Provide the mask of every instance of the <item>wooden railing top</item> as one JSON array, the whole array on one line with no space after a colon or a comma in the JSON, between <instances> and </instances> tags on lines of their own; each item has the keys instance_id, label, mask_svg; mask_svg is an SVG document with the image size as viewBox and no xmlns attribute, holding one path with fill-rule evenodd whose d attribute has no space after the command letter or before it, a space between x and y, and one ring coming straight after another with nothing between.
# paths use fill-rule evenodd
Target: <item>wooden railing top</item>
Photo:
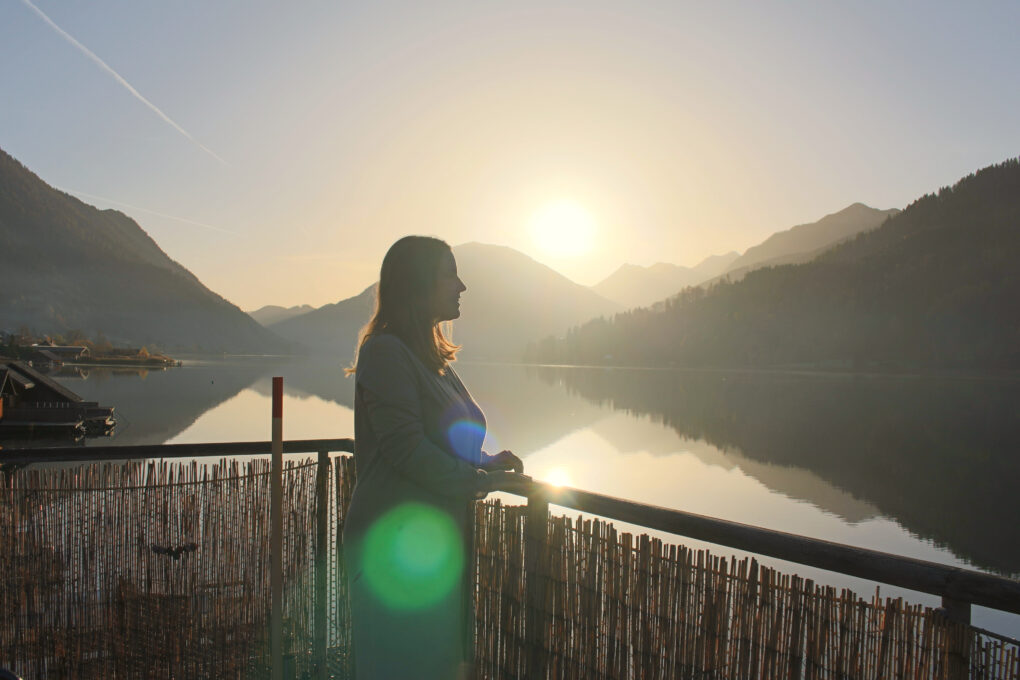
<instances>
[{"instance_id":1,"label":"wooden railing top","mask_svg":"<svg viewBox=\"0 0 1020 680\"><path fill-rule=\"evenodd\" d=\"M559 487L536 481L522 475L520 479L499 490L529 497L529 503L536 500L604 517L707 542L939 596L962 603L970 603L1020 615L1020 581L981 572L813 538L641 503L569 487Z\"/></svg>"},{"instance_id":2,"label":"wooden railing top","mask_svg":"<svg viewBox=\"0 0 1020 680\"><path fill-rule=\"evenodd\" d=\"M0 463L51 463L151 459L213 457L226 457L248 455L267 455L271 453L271 440L250 442L236 442L152 445L138 446L72 447L31 449L0 449ZM354 439L335 439L284 440L283 454L330 452L354 452Z\"/></svg>"}]
</instances>

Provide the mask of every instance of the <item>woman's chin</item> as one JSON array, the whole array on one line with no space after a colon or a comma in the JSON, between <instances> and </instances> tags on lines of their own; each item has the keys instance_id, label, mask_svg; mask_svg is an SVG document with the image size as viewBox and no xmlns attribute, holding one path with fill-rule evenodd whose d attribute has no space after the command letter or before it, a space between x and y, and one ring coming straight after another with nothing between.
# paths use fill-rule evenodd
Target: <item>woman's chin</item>
<instances>
[{"instance_id":1,"label":"woman's chin","mask_svg":"<svg viewBox=\"0 0 1020 680\"><path fill-rule=\"evenodd\" d=\"M440 316L437 322L446 322L451 321L460 317L460 311L458 307Z\"/></svg>"}]
</instances>

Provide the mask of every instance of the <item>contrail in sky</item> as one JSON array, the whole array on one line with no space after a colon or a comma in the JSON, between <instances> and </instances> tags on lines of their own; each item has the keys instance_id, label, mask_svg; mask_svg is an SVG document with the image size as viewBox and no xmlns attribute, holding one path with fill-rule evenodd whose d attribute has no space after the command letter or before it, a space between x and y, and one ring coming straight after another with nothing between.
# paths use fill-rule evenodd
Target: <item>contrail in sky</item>
<instances>
[{"instance_id":1,"label":"contrail in sky","mask_svg":"<svg viewBox=\"0 0 1020 680\"><path fill-rule=\"evenodd\" d=\"M101 201L115 205L165 218L174 220L216 231L233 235L240 236L238 232L201 222L196 221L159 212L104 197L69 189L59 189L66 193L95 200Z\"/></svg>"},{"instance_id":2,"label":"contrail in sky","mask_svg":"<svg viewBox=\"0 0 1020 680\"><path fill-rule=\"evenodd\" d=\"M224 165L228 165L223 159L196 139L188 132L141 94L117 72L94 53L61 28L29 0L21 1L60 35L97 64L135 97L186 138L218 161Z\"/></svg>"}]
</instances>

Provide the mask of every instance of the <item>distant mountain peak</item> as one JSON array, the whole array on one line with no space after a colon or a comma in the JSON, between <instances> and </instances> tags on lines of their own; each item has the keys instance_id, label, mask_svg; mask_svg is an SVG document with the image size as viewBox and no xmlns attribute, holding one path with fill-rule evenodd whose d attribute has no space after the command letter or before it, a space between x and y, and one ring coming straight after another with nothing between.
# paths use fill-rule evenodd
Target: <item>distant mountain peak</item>
<instances>
[{"instance_id":1,"label":"distant mountain peak","mask_svg":"<svg viewBox=\"0 0 1020 680\"><path fill-rule=\"evenodd\" d=\"M860 202L855 202L840 210L826 215L816 222L799 224L785 230L774 233L761 243L746 250L743 255L733 261L726 270L726 274L741 276L759 266L805 261L819 252L853 236L880 226L887 218L899 212L897 209L881 210L870 207Z\"/></svg>"},{"instance_id":2,"label":"distant mountain peak","mask_svg":"<svg viewBox=\"0 0 1020 680\"><path fill-rule=\"evenodd\" d=\"M470 242L453 247L460 275L467 287L462 297L462 317L454 322L454 340L463 346L467 358L520 360L528 342L549 334L562 334L572 326L592 318L617 312L621 307L521 252L507 246ZM368 320L373 300L374 284L359 295L274 324L272 330L313 350L350 354L353 350L358 331Z\"/></svg>"},{"instance_id":3,"label":"distant mountain peak","mask_svg":"<svg viewBox=\"0 0 1020 680\"><path fill-rule=\"evenodd\" d=\"M256 310L246 312L259 323L266 327L278 322L303 314L313 311L315 308L307 304L288 307L273 305L266 305Z\"/></svg>"},{"instance_id":4,"label":"distant mountain peak","mask_svg":"<svg viewBox=\"0 0 1020 680\"><path fill-rule=\"evenodd\" d=\"M739 256L736 252L710 256L692 268L662 261L646 267L630 263L623 264L607 278L591 288L604 297L615 301L628 308L647 306L680 292L685 287L698 284L703 280L721 273L732 260Z\"/></svg>"}]
</instances>

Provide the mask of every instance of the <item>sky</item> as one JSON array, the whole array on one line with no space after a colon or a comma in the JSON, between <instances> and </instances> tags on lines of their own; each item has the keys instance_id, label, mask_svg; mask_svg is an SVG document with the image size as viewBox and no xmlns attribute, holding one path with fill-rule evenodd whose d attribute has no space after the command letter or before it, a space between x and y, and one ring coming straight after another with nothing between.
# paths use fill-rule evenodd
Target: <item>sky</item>
<instances>
[{"instance_id":1,"label":"sky","mask_svg":"<svg viewBox=\"0 0 1020 680\"><path fill-rule=\"evenodd\" d=\"M583 285L594 285L624 263L693 265L708 256L751 247L776 231L815 220L859 201L876 208L902 208L918 197L1020 153L1020 2L1000 2L599 2L349 2L0 0L0 146L49 183L101 208L116 208L135 218L163 249L217 292L247 311L266 305L328 304L358 293L374 281L387 246L404 234L424 232L455 244L477 241L514 247Z\"/></svg>"}]
</instances>

